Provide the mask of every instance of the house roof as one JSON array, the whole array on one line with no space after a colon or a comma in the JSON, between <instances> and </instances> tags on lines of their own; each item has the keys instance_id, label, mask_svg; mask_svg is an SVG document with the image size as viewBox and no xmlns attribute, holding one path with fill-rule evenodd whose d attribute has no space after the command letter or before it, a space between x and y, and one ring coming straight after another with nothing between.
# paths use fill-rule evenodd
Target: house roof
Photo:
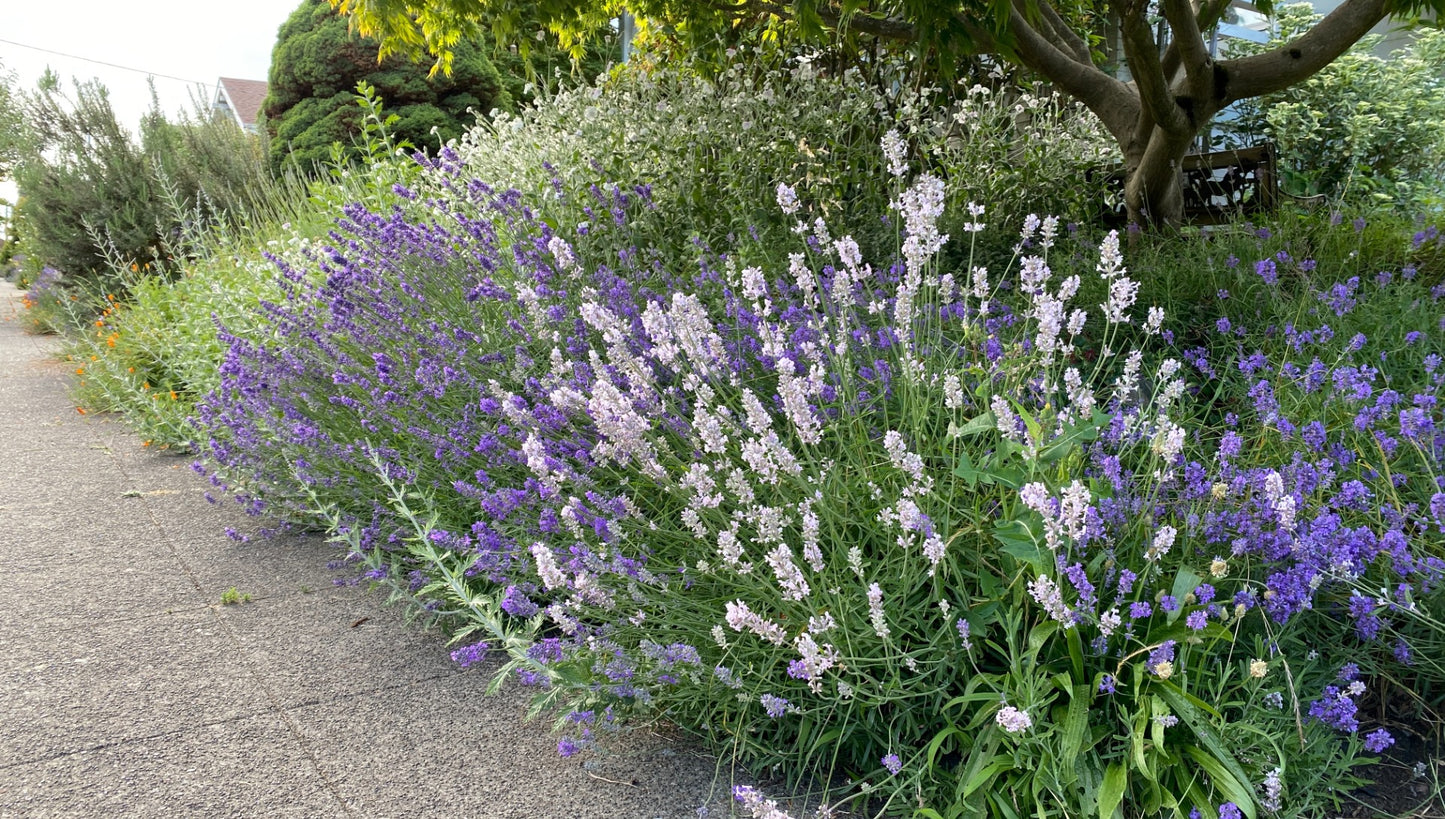
<instances>
[{"instance_id":1,"label":"house roof","mask_svg":"<svg viewBox=\"0 0 1445 819\"><path fill-rule=\"evenodd\" d=\"M240 125L245 128L254 129L261 106L267 94L268 84L264 81L220 77L218 83L217 96L224 99L234 113Z\"/></svg>"}]
</instances>

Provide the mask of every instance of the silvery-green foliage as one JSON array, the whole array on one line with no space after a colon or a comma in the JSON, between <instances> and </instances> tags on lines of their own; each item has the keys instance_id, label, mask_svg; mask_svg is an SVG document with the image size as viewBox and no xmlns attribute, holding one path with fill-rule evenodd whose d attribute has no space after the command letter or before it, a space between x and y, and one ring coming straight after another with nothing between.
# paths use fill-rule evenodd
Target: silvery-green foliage
<instances>
[{"instance_id":1,"label":"silvery-green foliage","mask_svg":"<svg viewBox=\"0 0 1445 819\"><path fill-rule=\"evenodd\" d=\"M21 154L26 135L24 119L21 115L20 96L16 88L16 78L14 72L7 69L0 62L0 178L7 177Z\"/></svg>"}]
</instances>

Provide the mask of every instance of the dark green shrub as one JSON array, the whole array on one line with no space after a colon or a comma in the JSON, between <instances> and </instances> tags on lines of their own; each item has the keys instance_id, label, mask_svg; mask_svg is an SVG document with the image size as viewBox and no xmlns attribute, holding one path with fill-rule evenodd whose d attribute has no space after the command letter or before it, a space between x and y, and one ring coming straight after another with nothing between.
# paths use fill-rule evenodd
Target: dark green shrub
<instances>
[{"instance_id":1,"label":"dark green shrub","mask_svg":"<svg viewBox=\"0 0 1445 819\"><path fill-rule=\"evenodd\" d=\"M346 21L323 0L305 0L280 29L270 71L268 96L263 105L273 168L291 159L306 168L330 159L332 144L350 145L360 132L364 112L353 103L358 82L369 83L397 119L392 131L397 141L434 149L441 143L460 136L477 116L513 105L501 77L482 47L475 42L459 42L451 75L428 76L428 68L393 56L377 62L376 44L349 33Z\"/></svg>"},{"instance_id":2,"label":"dark green shrub","mask_svg":"<svg viewBox=\"0 0 1445 819\"><path fill-rule=\"evenodd\" d=\"M237 219L249 216L262 203L271 180L263 141L238 128L229 120L213 117L202 101L197 100L191 113L184 114L175 122L168 121L157 106L141 122L141 145L153 164L153 174L167 181L178 198L191 209L199 205L211 213L226 213Z\"/></svg>"},{"instance_id":3,"label":"dark green shrub","mask_svg":"<svg viewBox=\"0 0 1445 819\"><path fill-rule=\"evenodd\" d=\"M0 63L0 179L7 178L21 155L26 132L20 106L20 97L15 88L15 76Z\"/></svg>"},{"instance_id":4,"label":"dark green shrub","mask_svg":"<svg viewBox=\"0 0 1445 819\"><path fill-rule=\"evenodd\" d=\"M26 111L34 129L35 143L17 168L16 179L22 197L17 208L26 231L22 239L30 264L36 269L47 264L75 277L94 277L110 266L99 244L110 243L118 257L129 263L153 262L158 256L161 194L144 151L117 120L104 86L96 81L75 82L73 99L66 98L55 75L47 75L37 92L27 95Z\"/></svg>"},{"instance_id":5,"label":"dark green shrub","mask_svg":"<svg viewBox=\"0 0 1445 819\"><path fill-rule=\"evenodd\" d=\"M25 112L34 132L15 174L21 196L16 215L31 274L48 265L64 273L71 282L112 278L127 271L160 270L174 255L183 254L198 224L220 219L245 220L261 204L270 179L257 140L225 122L210 120L202 108L172 124L155 110L143 120L139 141L117 120L104 86L95 81L75 83L73 99L62 92L57 77L47 76L36 92L25 95Z\"/></svg>"}]
</instances>

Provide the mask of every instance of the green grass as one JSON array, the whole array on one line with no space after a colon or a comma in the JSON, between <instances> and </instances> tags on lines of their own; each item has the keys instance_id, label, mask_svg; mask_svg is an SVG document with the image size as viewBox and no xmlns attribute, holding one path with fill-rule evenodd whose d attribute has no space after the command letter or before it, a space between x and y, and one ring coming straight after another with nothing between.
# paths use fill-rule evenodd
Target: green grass
<instances>
[{"instance_id":1,"label":"green grass","mask_svg":"<svg viewBox=\"0 0 1445 819\"><path fill-rule=\"evenodd\" d=\"M253 598L251 594L240 592L237 588L233 586L224 591L220 597L220 604L227 606L243 604L252 602Z\"/></svg>"}]
</instances>

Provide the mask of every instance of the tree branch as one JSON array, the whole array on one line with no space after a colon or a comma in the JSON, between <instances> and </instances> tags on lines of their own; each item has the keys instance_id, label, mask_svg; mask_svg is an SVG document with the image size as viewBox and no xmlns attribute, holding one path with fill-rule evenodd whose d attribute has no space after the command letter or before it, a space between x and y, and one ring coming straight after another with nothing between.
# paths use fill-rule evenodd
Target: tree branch
<instances>
[{"instance_id":1,"label":"tree branch","mask_svg":"<svg viewBox=\"0 0 1445 819\"><path fill-rule=\"evenodd\" d=\"M1010 8L1010 30L1014 33L1017 56L1025 66L1039 73L1080 101L1094 113L1121 145L1126 141L1137 119L1139 100L1127 85L1108 75L1091 64L1082 63L1067 55L1030 25L1015 5Z\"/></svg>"},{"instance_id":2,"label":"tree branch","mask_svg":"<svg viewBox=\"0 0 1445 819\"><path fill-rule=\"evenodd\" d=\"M1197 23L1196 13L1188 0L1161 0L1161 9L1172 31L1173 36L1170 49L1176 52L1185 72L1190 96L1200 100L1210 94L1213 77L1210 68L1211 58L1204 44L1202 34ZM1161 69L1166 82L1172 81L1174 71L1163 70L1161 60Z\"/></svg>"},{"instance_id":3,"label":"tree branch","mask_svg":"<svg viewBox=\"0 0 1445 819\"><path fill-rule=\"evenodd\" d=\"M1231 4L1231 0L1204 0L1197 14L1197 25L1201 32L1212 29L1222 19L1224 14Z\"/></svg>"},{"instance_id":4,"label":"tree branch","mask_svg":"<svg viewBox=\"0 0 1445 819\"><path fill-rule=\"evenodd\" d=\"M1156 125L1156 121L1150 108L1141 104L1138 111L1137 121L1134 128L1132 145L1141 155L1151 139Z\"/></svg>"},{"instance_id":5,"label":"tree branch","mask_svg":"<svg viewBox=\"0 0 1445 819\"><path fill-rule=\"evenodd\" d=\"M1126 59L1143 105L1150 111L1156 124L1169 130L1181 130L1189 126L1183 114L1175 103L1171 92L1169 78L1165 75L1158 48L1145 17L1142 3L1136 1L1121 9L1121 26Z\"/></svg>"},{"instance_id":6,"label":"tree branch","mask_svg":"<svg viewBox=\"0 0 1445 819\"><path fill-rule=\"evenodd\" d=\"M1160 59L1161 69L1167 82L1172 86L1181 65L1181 58L1177 40L1173 40L1166 47Z\"/></svg>"},{"instance_id":7,"label":"tree branch","mask_svg":"<svg viewBox=\"0 0 1445 819\"><path fill-rule=\"evenodd\" d=\"M917 28L911 24L885 17L877 17L866 13L858 12L847 17L847 27L879 38L908 42L917 38ZM740 5L714 4L714 7L734 8L741 12L758 11L790 20L794 15L792 7L767 0L751 0ZM829 4L820 4L816 11L825 24L836 29L843 23L843 15Z\"/></svg>"},{"instance_id":8,"label":"tree branch","mask_svg":"<svg viewBox=\"0 0 1445 819\"><path fill-rule=\"evenodd\" d=\"M1196 26L1201 33L1213 29L1229 6L1232 0L1203 0L1196 14ZM1181 57L1177 38L1166 47L1161 63L1165 76L1172 82L1181 65Z\"/></svg>"},{"instance_id":9,"label":"tree branch","mask_svg":"<svg viewBox=\"0 0 1445 819\"><path fill-rule=\"evenodd\" d=\"M1068 55L1079 62L1092 65L1092 55L1087 43L1061 16L1048 0L1042 0L1038 5L1041 17L1050 29L1053 43L1066 47Z\"/></svg>"},{"instance_id":10,"label":"tree branch","mask_svg":"<svg viewBox=\"0 0 1445 819\"><path fill-rule=\"evenodd\" d=\"M1388 0L1347 0L1307 32L1279 48L1262 54L1236 59L1219 61L1218 65L1225 73L1228 82L1223 90L1223 104L1278 91L1300 82L1314 74L1347 50L1387 15Z\"/></svg>"}]
</instances>

